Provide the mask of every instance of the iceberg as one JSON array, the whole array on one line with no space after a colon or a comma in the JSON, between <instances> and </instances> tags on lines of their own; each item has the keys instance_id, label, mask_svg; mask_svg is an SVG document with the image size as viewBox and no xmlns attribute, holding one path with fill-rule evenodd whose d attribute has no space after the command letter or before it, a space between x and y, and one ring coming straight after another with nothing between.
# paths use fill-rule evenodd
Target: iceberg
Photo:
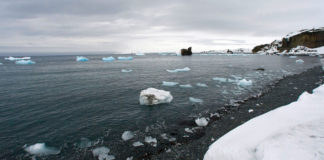
<instances>
[{"instance_id":1,"label":"iceberg","mask_svg":"<svg viewBox=\"0 0 324 160\"><path fill-rule=\"evenodd\" d=\"M252 109L249 109L248 112L251 113L255 110Z\"/></svg>"},{"instance_id":2,"label":"iceberg","mask_svg":"<svg viewBox=\"0 0 324 160\"><path fill-rule=\"evenodd\" d=\"M165 71L172 73L181 72L189 71L192 70L188 67L186 67L184 68L180 69L168 70Z\"/></svg>"},{"instance_id":3,"label":"iceberg","mask_svg":"<svg viewBox=\"0 0 324 160\"><path fill-rule=\"evenodd\" d=\"M213 80L221 82L227 82L227 78L215 77L211 79L213 79Z\"/></svg>"},{"instance_id":4,"label":"iceberg","mask_svg":"<svg viewBox=\"0 0 324 160\"><path fill-rule=\"evenodd\" d=\"M169 103L173 100L173 96L171 95L169 91L160 90L153 88L149 88L145 90L142 90L140 93L139 101L141 105L154 105L164 103Z\"/></svg>"},{"instance_id":5,"label":"iceberg","mask_svg":"<svg viewBox=\"0 0 324 160\"><path fill-rule=\"evenodd\" d=\"M206 84L202 83L196 83L196 86L201 87L208 87Z\"/></svg>"},{"instance_id":6,"label":"iceberg","mask_svg":"<svg viewBox=\"0 0 324 160\"><path fill-rule=\"evenodd\" d=\"M193 133L193 130L189 128L185 128L185 132L189 133Z\"/></svg>"},{"instance_id":7,"label":"iceberg","mask_svg":"<svg viewBox=\"0 0 324 160\"><path fill-rule=\"evenodd\" d=\"M30 60L19 60L15 62L15 64L24 65L35 64L35 62Z\"/></svg>"},{"instance_id":8,"label":"iceberg","mask_svg":"<svg viewBox=\"0 0 324 160\"><path fill-rule=\"evenodd\" d=\"M82 62L89 61L89 59L83 56L77 56L76 59L77 62Z\"/></svg>"},{"instance_id":9,"label":"iceberg","mask_svg":"<svg viewBox=\"0 0 324 160\"><path fill-rule=\"evenodd\" d=\"M297 58L297 56L289 56L289 58Z\"/></svg>"},{"instance_id":10,"label":"iceberg","mask_svg":"<svg viewBox=\"0 0 324 160\"><path fill-rule=\"evenodd\" d=\"M127 141L133 138L134 138L134 134L130 131L125 131L124 133L123 131L122 138L121 136L122 140Z\"/></svg>"},{"instance_id":11,"label":"iceberg","mask_svg":"<svg viewBox=\"0 0 324 160\"><path fill-rule=\"evenodd\" d=\"M32 58L30 57L25 57L17 58L10 56L11 57L7 57L3 59L11 61L24 60L29 60Z\"/></svg>"},{"instance_id":12,"label":"iceberg","mask_svg":"<svg viewBox=\"0 0 324 160\"><path fill-rule=\"evenodd\" d=\"M3 63L0 63L0 65L3 65Z\"/></svg>"},{"instance_id":13,"label":"iceberg","mask_svg":"<svg viewBox=\"0 0 324 160\"><path fill-rule=\"evenodd\" d=\"M240 86L244 86L243 87L247 86L251 86L252 84L252 80L249 80L244 79L240 80L237 84Z\"/></svg>"},{"instance_id":14,"label":"iceberg","mask_svg":"<svg viewBox=\"0 0 324 160\"><path fill-rule=\"evenodd\" d=\"M208 125L208 120L204 117L200 118L197 118L195 121L195 123L198 125L196 126L204 127Z\"/></svg>"},{"instance_id":15,"label":"iceberg","mask_svg":"<svg viewBox=\"0 0 324 160\"><path fill-rule=\"evenodd\" d=\"M301 59L300 59L296 60L297 65L298 64L301 64L305 62Z\"/></svg>"},{"instance_id":16,"label":"iceberg","mask_svg":"<svg viewBox=\"0 0 324 160\"><path fill-rule=\"evenodd\" d=\"M32 145L31 145L27 147L26 145L24 148L24 150L29 153L33 155L48 155L59 154L60 152L61 151L53 147L48 147L44 144L46 143L37 143Z\"/></svg>"},{"instance_id":17,"label":"iceberg","mask_svg":"<svg viewBox=\"0 0 324 160\"><path fill-rule=\"evenodd\" d=\"M98 147L92 150L92 152L94 157L98 157L98 160L114 160L115 158L116 157L112 155L108 155L108 154L110 151L111 150L106 147Z\"/></svg>"},{"instance_id":18,"label":"iceberg","mask_svg":"<svg viewBox=\"0 0 324 160\"><path fill-rule=\"evenodd\" d=\"M134 70L128 69L122 69L121 72L126 73L132 72Z\"/></svg>"},{"instance_id":19,"label":"iceberg","mask_svg":"<svg viewBox=\"0 0 324 160\"><path fill-rule=\"evenodd\" d=\"M155 147L157 146L157 139L150 136L146 137L145 136L144 142L145 142Z\"/></svg>"},{"instance_id":20,"label":"iceberg","mask_svg":"<svg viewBox=\"0 0 324 160\"><path fill-rule=\"evenodd\" d=\"M164 86L171 86L169 87L174 86L175 86L179 84L178 82L173 82L163 81L162 84Z\"/></svg>"},{"instance_id":21,"label":"iceberg","mask_svg":"<svg viewBox=\"0 0 324 160\"><path fill-rule=\"evenodd\" d=\"M101 59L105 62L111 62L115 60L115 58L111 56L109 57L104 57Z\"/></svg>"},{"instance_id":22,"label":"iceberg","mask_svg":"<svg viewBox=\"0 0 324 160\"><path fill-rule=\"evenodd\" d=\"M190 84L186 84L182 85L178 85L182 88L192 88L192 85Z\"/></svg>"},{"instance_id":23,"label":"iceberg","mask_svg":"<svg viewBox=\"0 0 324 160\"><path fill-rule=\"evenodd\" d=\"M145 54L143 53L135 53L136 56L145 56Z\"/></svg>"},{"instance_id":24,"label":"iceberg","mask_svg":"<svg viewBox=\"0 0 324 160\"><path fill-rule=\"evenodd\" d=\"M324 133L324 111L323 107L324 101L324 85L322 85L314 89L312 94L305 92L300 95L297 101L291 103L268 112L252 119L237 127L226 134L213 143L209 148L204 157L204 160L213 160L217 159L226 160L233 160L237 159L242 160L270 160L277 159L294 160L317 159L324 159L324 154L322 154L324 146L324 141L323 137Z\"/></svg>"},{"instance_id":25,"label":"iceberg","mask_svg":"<svg viewBox=\"0 0 324 160\"><path fill-rule=\"evenodd\" d=\"M139 141L135 142L132 144L135 148L136 147L143 146L144 144Z\"/></svg>"},{"instance_id":26,"label":"iceberg","mask_svg":"<svg viewBox=\"0 0 324 160\"><path fill-rule=\"evenodd\" d=\"M120 56L116 58L119 60L133 60L133 57L132 56L124 57Z\"/></svg>"},{"instance_id":27,"label":"iceberg","mask_svg":"<svg viewBox=\"0 0 324 160\"><path fill-rule=\"evenodd\" d=\"M189 96L189 101L193 102L194 103L203 103L203 100L198 98L190 97Z\"/></svg>"}]
</instances>

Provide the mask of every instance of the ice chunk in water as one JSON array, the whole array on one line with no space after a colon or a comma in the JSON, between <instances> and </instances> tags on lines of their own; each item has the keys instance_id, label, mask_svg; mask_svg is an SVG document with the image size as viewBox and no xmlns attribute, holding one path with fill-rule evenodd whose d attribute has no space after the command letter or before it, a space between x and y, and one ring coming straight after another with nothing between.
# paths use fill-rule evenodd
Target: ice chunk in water
<instances>
[{"instance_id":1,"label":"ice chunk in water","mask_svg":"<svg viewBox=\"0 0 324 160\"><path fill-rule=\"evenodd\" d=\"M136 56L144 56L146 54L142 53L135 53Z\"/></svg>"},{"instance_id":2,"label":"ice chunk in water","mask_svg":"<svg viewBox=\"0 0 324 160\"><path fill-rule=\"evenodd\" d=\"M211 79L213 79L213 80L221 82L227 82L227 78L215 77Z\"/></svg>"},{"instance_id":3,"label":"ice chunk in water","mask_svg":"<svg viewBox=\"0 0 324 160\"><path fill-rule=\"evenodd\" d=\"M120 56L116 58L119 60L133 60L133 57L132 56L124 57Z\"/></svg>"},{"instance_id":4,"label":"ice chunk in water","mask_svg":"<svg viewBox=\"0 0 324 160\"><path fill-rule=\"evenodd\" d=\"M184 68L180 69L168 70L165 71L172 73L181 72L189 71L192 70L188 67L186 67Z\"/></svg>"},{"instance_id":5,"label":"ice chunk in water","mask_svg":"<svg viewBox=\"0 0 324 160\"><path fill-rule=\"evenodd\" d=\"M139 141L135 142L132 144L135 148L136 147L143 146L144 144Z\"/></svg>"},{"instance_id":6,"label":"ice chunk in water","mask_svg":"<svg viewBox=\"0 0 324 160\"><path fill-rule=\"evenodd\" d=\"M179 84L178 82L173 82L163 81L162 84L164 86L175 86Z\"/></svg>"},{"instance_id":7,"label":"ice chunk in water","mask_svg":"<svg viewBox=\"0 0 324 160\"><path fill-rule=\"evenodd\" d=\"M0 65L3 65L3 63L0 63Z\"/></svg>"},{"instance_id":8,"label":"ice chunk in water","mask_svg":"<svg viewBox=\"0 0 324 160\"><path fill-rule=\"evenodd\" d=\"M122 69L121 72L126 73L132 72L134 70L128 69Z\"/></svg>"},{"instance_id":9,"label":"ice chunk in water","mask_svg":"<svg viewBox=\"0 0 324 160\"><path fill-rule=\"evenodd\" d=\"M35 64L35 62L30 60L19 60L15 62L15 64L24 65Z\"/></svg>"},{"instance_id":10,"label":"ice chunk in water","mask_svg":"<svg viewBox=\"0 0 324 160\"><path fill-rule=\"evenodd\" d=\"M198 98L190 97L189 96L189 100L194 103L203 103L203 100Z\"/></svg>"},{"instance_id":11,"label":"ice chunk in water","mask_svg":"<svg viewBox=\"0 0 324 160\"><path fill-rule=\"evenodd\" d=\"M178 85L182 88L192 88L192 85L190 84L186 84L182 85Z\"/></svg>"},{"instance_id":12,"label":"ice chunk in water","mask_svg":"<svg viewBox=\"0 0 324 160\"><path fill-rule=\"evenodd\" d=\"M77 56L76 59L76 61L81 62L89 61L89 59L83 56Z\"/></svg>"},{"instance_id":13,"label":"ice chunk in water","mask_svg":"<svg viewBox=\"0 0 324 160\"><path fill-rule=\"evenodd\" d=\"M115 60L115 58L111 56L109 57L104 57L101 59L105 62L111 62Z\"/></svg>"},{"instance_id":14,"label":"ice chunk in water","mask_svg":"<svg viewBox=\"0 0 324 160\"><path fill-rule=\"evenodd\" d=\"M48 147L44 144L46 143L37 143L35 144L34 144L24 148L25 151L33 155L48 155L59 154L60 152L61 151L53 147Z\"/></svg>"},{"instance_id":15,"label":"ice chunk in water","mask_svg":"<svg viewBox=\"0 0 324 160\"><path fill-rule=\"evenodd\" d=\"M254 111L253 109L249 109L248 112L250 113Z\"/></svg>"},{"instance_id":16,"label":"ice chunk in water","mask_svg":"<svg viewBox=\"0 0 324 160\"><path fill-rule=\"evenodd\" d=\"M30 57L25 57L17 58L10 56L11 57L7 57L3 59L13 61L22 60L29 60L32 58Z\"/></svg>"},{"instance_id":17,"label":"ice chunk in water","mask_svg":"<svg viewBox=\"0 0 324 160\"><path fill-rule=\"evenodd\" d=\"M195 121L195 123L199 126L203 127L208 125L208 120L204 117L200 118L197 118Z\"/></svg>"},{"instance_id":18,"label":"ice chunk in water","mask_svg":"<svg viewBox=\"0 0 324 160\"><path fill-rule=\"evenodd\" d=\"M140 94L139 101L141 105L153 105L163 103L169 103L173 100L173 96L171 95L169 91L160 90L153 88L149 88L145 90L142 90Z\"/></svg>"},{"instance_id":19,"label":"ice chunk in water","mask_svg":"<svg viewBox=\"0 0 324 160\"><path fill-rule=\"evenodd\" d=\"M157 146L157 139L150 136L145 137L145 140L144 141L149 144L155 147Z\"/></svg>"},{"instance_id":20,"label":"ice chunk in water","mask_svg":"<svg viewBox=\"0 0 324 160\"><path fill-rule=\"evenodd\" d=\"M242 87L247 86L251 86L252 84L252 80L249 80L243 79L239 81L238 84L240 86L244 86Z\"/></svg>"},{"instance_id":21,"label":"ice chunk in water","mask_svg":"<svg viewBox=\"0 0 324 160\"><path fill-rule=\"evenodd\" d=\"M305 62L301 59L300 59L296 60L297 65L298 64L301 64Z\"/></svg>"},{"instance_id":22,"label":"ice chunk in water","mask_svg":"<svg viewBox=\"0 0 324 160\"><path fill-rule=\"evenodd\" d=\"M289 56L289 58L297 58L297 56Z\"/></svg>"},{"instance_id":23,"label":"ice chunk in water","mask_svg":"<svg viewBox=\"0 0 324 160\"><path fill-rule=\"evenodd\" d=\"M92 152L94 157L98 157L98 160L113 160L116 158L112 155L108 155L108 153L111 151L106 147L99 147L95 148Z\"/></svg>"},{"instance_id":24,"label":"ice chunk in water","mask_svg":"<svg viewBox=\"0 0 324 160\"><path fill-rule=\"evenodd\" d=\"M194 131L189 128L185 128L185 132L192 133L194 133L192 132Z\"/></svg>"},{"instance_id":25,"label":"ice chunk in water","mask_svg":"<svg viewBox=\"0 0 324 160\"><path fill-rule=\"evenodd\" d=\"M133 160L133 159L132 155L131 157L127 157L126 160Z\"/></svg>"},{"instance_id":26,"label":"ice chunk in water","mask_svg":"<svg viewBox=\"0 0 324 160\"><path fill-rule=\"evenodd\" d=\"M202 87L208 87L206 84L202 83L196 83L197 86Z\"/></svg>"},{"instance_id":27,"label":"ice chunk in water","mask_svg":"<svg viewBox=\"0 0 324 160\"><path fill-rule=\"evenodd\" d=\"M131 139L135 136L134 135L131 131L125 131L124 133L123 131L122 138L125 142L126 141Z\"/></svg>"}]
</instances>

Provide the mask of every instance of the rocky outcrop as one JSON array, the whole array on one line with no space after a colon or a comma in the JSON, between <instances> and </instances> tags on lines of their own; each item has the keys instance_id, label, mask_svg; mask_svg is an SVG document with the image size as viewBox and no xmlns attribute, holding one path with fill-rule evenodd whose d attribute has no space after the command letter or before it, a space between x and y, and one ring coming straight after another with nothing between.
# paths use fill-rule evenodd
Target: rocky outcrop
<instances>
[{"instance_id":1,"label":"rocky outcrop","mask_svg":"<svg viewBox=\"0 0 324 160\"><path fill-rule=\"evenodd\" d=\"M324 46L324 27L316 29L302 30L297 32L291 33L284 37L283 37L281 41L277 40L273 41L272 43L268 44L259 45L253 48L252 52L255 53L261 52L274 53L274 54L279 53L284 53L291 52L293 49L295 52L295 48L303 48L304 46L304 50L305 52L305 48L314 49L312 48L317 48L323 46Z\"/></svg>"},{"instance_id":2,"label":"rocky outcrop","mask_svg":"<svg viewBox=\"0 0 324 160\"><path fill-rule=\"evenodd\" d=\"M189 49L181 49L181 51L180 51L182 56L191 56L192 54L192 50L191 52L192 47L187 48Z\"/></svg>"}]
</instances>

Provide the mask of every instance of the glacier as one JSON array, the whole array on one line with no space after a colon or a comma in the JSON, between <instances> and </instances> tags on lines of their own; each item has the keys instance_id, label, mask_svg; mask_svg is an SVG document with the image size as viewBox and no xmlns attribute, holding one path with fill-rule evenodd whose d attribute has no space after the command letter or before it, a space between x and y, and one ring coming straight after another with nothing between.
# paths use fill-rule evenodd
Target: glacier
<instances>
[{"instance_id":1,"label":"glacier","mask_svg":"<svg viewBox=\"0 0 324 160\"><path fill-rule=\"evenodd\" d=\"M143 90L140 92L140 96L139 101L141 105L154 105L164 103L170 103L173 99L173 97L169 91L160 90L153 88L149 88L145 90Z\"/></svg>"}]
</instances>

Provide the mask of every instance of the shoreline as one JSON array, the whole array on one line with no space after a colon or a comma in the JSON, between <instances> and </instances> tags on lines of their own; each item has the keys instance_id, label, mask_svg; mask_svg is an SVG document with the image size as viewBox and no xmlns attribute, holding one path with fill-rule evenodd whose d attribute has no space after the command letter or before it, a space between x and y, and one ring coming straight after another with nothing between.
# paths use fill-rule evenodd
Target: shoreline
<instances>
[{"instance_id":1,"label":"shoreline","mask_svg":"<svg viewBox=\"0 0 324 160\"><path fill-rule=\"evenodd\" d=\"M157 154L146 155L146 156L140 158L149 159L182 159L191 160L203 159L204 154L207 152L209 146L216 140L238 126L253 118L272 110L290 103L296 101L300 95L305 91L310 92L324 82L324 72L320 66L309 69L302 73L285 77L270 87L270 89L263 94L257 97L252 97L243 102L242 101L238 107L227 106L218 112L221 116L220 117L212 118L208 126L198 131L199 136L182 143L169 146L169 149L162 150ZM253 109L253 112L249 113L249 109Z\"/></svg>"}]
</instances>

